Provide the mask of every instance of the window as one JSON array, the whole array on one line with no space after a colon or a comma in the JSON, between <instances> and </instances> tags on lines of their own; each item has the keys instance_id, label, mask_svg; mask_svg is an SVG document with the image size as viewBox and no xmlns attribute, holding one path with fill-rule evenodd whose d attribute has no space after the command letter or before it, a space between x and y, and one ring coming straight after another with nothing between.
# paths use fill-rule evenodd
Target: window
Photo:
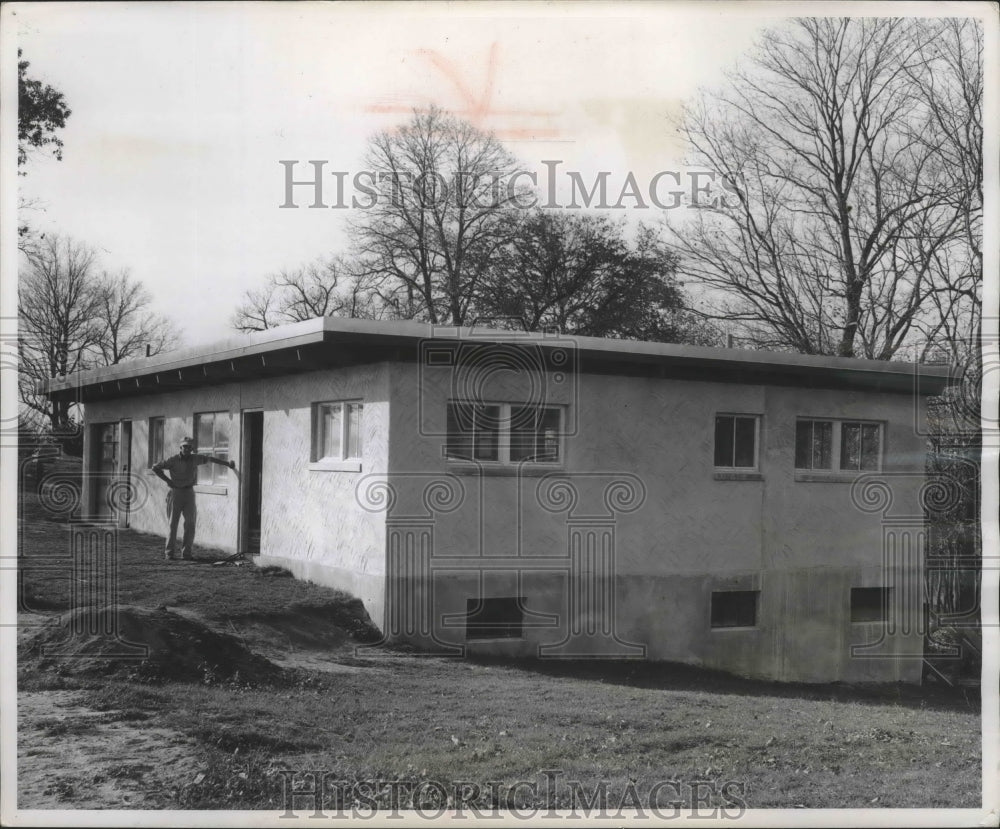
<instances>
[{"instance_id":1,"label":"window","mask_svg":"<svg viewBox=\"0 0 1000 829\"><path fill-rule=\"evenodd\" d=\"M196 413L194 420L196 453L212 456L223 461L229 461L229 430L230 418L228 412ZM198 467L198 484L213 485L221 485L227 483L229 468L209 462Z\"/></svg>"},{"instance_id":2,"label":"window","mask_svg":"<svg viewBox=\"0 0 1000 829\"><path fill-rule=\"evenodd\" d=\"M714 465L718 468L743 469L755 469L757 465L757 438L759 418L754 415L717 415L715 423L715 446Z\"/></svg>"},{"instance_id":3,"label":"window","mask_svg":"<svg viewBox=\"0 0 1000 829\"><path fill-rule=\"evenodd\" d=\"M891 595L891 588L875 587L871 588L851 588L851 622L887 622L889 604Z\"/></svg>"},{"instance_id":4,"label":"window","mask_svg":"<svg viewBox=\"0 0 1000 829\"><path fill-rule=\"evenodd\" d=\"M467 603L466 626L466 639L522 638L523 622L523 597L469 599Z\"/></svg>"},{"instance_id":5,"label":"window","mask_svg":"<svg viewBox=\"0 0 1000 829\"><path fill-rule=\"evenodd\" d=\"M545 463L558 463L561 459L562 408L519 404L476 404L461 402L449 402L447 408L447 439L445 449L446 457L453 460L482 461L504 464L516 464L524 462Z\"/></svg>"},{"instance_id":6,"label":"window","mask_svg":"<svg viewBox=\"0 0 1000 829\"><path fill-rule=\"evenodd\" d=\"M349 402L316 403L313 408L313 440L312 461L338 461L360 459L362 455L362 443L361 426L363 411L363 403L355 401Z\"/></svg>"},{"instance_id":7,"label":"window","mask_svg":"<svg viewBox=\"0 0 1000 829\"><path fill-rule=\"evenodd\" d=\"M711 594L711 627L715 628L756 627L756 614L759 591L718 591Z\"/></svg>"},{"instance_id":8,"label":"window","mask_svg":"<svg viewBox=\"0 0 1000 829\"><path fill-rule=\"evenodd\" d=\"M162 417L150 417L148 423L148 466L150 467L164 459L164 431L165 419Z\"/></svg>"},{"instance_id":9,"label":"window","mask_svg":"<svg viewBox=\"0 0 1000 829\"><path fill-rule=\"evenodd\" d=\"M877 470L881 469L882 445L882 425L876 422L799 419L796 424L795 468L801 470L858 471Z\"/></svg>"}]
</instances>

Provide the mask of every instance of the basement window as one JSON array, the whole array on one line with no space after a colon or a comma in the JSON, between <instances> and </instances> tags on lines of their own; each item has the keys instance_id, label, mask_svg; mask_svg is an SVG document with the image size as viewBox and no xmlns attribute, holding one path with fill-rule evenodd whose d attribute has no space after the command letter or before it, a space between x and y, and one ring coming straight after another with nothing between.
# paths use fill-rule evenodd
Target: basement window
<instances>
[{"instance_id":1,"label":"basement window","mask_svg":"<svg viewBox=\"0 0 1000 829\"><path fill-rule=\"evenodd\" d=\"M756 627L756 616L759 591L716 591L711 594L711 628L737 628Z\"/></svg>"},{"instance_id":2,"label":"basement window","mask_svg":"<svg viewBox=\"0 0 1000 829\"><path fill-rule=\"evenodd\" d=\"M796 423L795 454L795 469L807 471L828 471L832 472L877 471L882 467L882 423L866 421L846 421L799 419Z\"/></svg>"},{"instance_id":3,"label":"basement window","mask_svg":"<svg viewBox=\"0 0 1000 829\"><path fill-rule=\"evenodd\" d=\"M224 462L229 461L230 426L230 412L222 411L220 412L196 413L194 419L196 453L214 457ZM198 466L197 483L201 485L225 485L228 480L229 467L210 462Z\"/></svg>"},{"instance_id":4,"label":"basement window","mask_svg":"<svg viewBox=\"0 0 1000 829\"><path fill-rule=\"evenodd\" d=\"M444 453L449 460L483 462L501 465L516 465L524 462L558 464L562 457L561 437L563 430L563 407L502 403L476 404L452 400L447 405L447 438Z\"/></svg>"},{"instance_id":5,"label":"basement window","mask_svg":"<svg viewBox=\"0 0 1000 829\"><path fill-rule=\"evenodd\" d=\"M758 463L758 451L759 415L721 414L716 416L715 425L714 465L716 469L733 470L756 470Z\"/></svg>"},{"instance_id":6,"label":"basement window","mask_svg":"<svg viewBox=\"0 0 1000 829\"><path fill-rule=\"evenodd\" d=\"M155 464L164 460L164 441L165 421L165 417L151 417L148 421L148 466L151 467Z\"/></svg>"},{"instance_id":7,"label":"basement window","mask_svg":"<svg viewBox=\"0 0 1000 829\"><path fill-rule=\"evenodd\" d=\"M861 623L868 622L885 623L888 618L888 612L891 595L891 588L877 587L851 588L851 606L850 610L852 623Z\"/></svg>"},{"instance_id":8,"label":"basement window","mask_svg":"<svg viewBox=\"0 0 1000 829\"><path fill-rule=\"evenodd\" d=\"M491 639L521 639L523 634L523 597L502 597L498 598L480 598L467 600L466 626L466 638L470 640Z\"/></svg>"}]
</instances>

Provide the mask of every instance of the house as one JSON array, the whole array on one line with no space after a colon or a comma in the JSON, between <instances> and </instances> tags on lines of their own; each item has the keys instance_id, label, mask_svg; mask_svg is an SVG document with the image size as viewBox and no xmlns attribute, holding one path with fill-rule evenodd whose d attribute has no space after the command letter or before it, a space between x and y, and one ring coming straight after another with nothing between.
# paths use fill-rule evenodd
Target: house
<instances>
[{"instance_id":1,"label":"house","mask_svg":"<svg viewBox=\"0 0 1000 829\"><path fill-rule=\"evenodd\" d=\"M191 434L199 451L237 460L238 474L212 463L200 468L198 543L259 556L257 560L359 596L388 638L410 641L432 653L673 660L765 678L800 681L919 681L921 673L925 400L949 383L946 367L499 331L443 328L416 323L321 318L244 337L47 381L41 391L85 404L85 508L92 517L164 535L164 487L148 468Z\"/></svg>"}]
</instances>

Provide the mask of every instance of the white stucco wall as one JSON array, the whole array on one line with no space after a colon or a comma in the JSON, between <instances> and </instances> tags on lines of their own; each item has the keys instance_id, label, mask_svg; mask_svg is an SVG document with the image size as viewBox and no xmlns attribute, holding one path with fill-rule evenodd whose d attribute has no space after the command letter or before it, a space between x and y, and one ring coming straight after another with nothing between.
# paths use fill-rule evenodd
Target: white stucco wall
<instances>
[{"instance_id":1,"label":"white stucco wall","mask_svg":"<svg viewBox=\"0 0 1000 829\"><path fill-rule=\"evenodd\" d=\"M230 419L230 458L241 464L241 411L263 411L264 446L262 476L261 564L279 564L293 570L296 575L351 592L363 600L378 625L384 606L385 519L377 509L363 509L355 500L356 481L364 474L385 472L387 465L388 373L383 363L91 403L86 408L87 425L126 419L133 421L132 467L140 494L129 517L131 528L164 536L168 528L164 505L166 486L148 470L148 418L165 417L165 454L175 454L181 437L193 434L194 413L226 412ZM364 406L361 471L310 471L312 403L339 400L363 400ZM237 550L240 480L229 472L229 483L220 488L197 487L198 525L196 544L231 552Z\"/></svg>"},{"instance_id":2,"label":"white stucco wall","mask_svg":"<svg viewBox=\"0 0 1000 829\"><path fill-rule=\"evenodd\" d=\"M573 514L552 512L539 505L540 470L522 478L499 474L471 475L442 457L446 399L457 395L450 370L396 364L392 376L390 476L400 497L390 517L420 514L418 498L429 472L461 482L462 505L450 512L436 512L429 523L433 546L432 587L421 600L433 608L433 639L483 652L537 655L539 645L559 641L573 622L566 571L526 569L519 580L509 559L566 555L571 531L596 533L586 523L614 528L615 630L622 640L644 646L646 657L690 662L755 675L806 681L919 678L919 659L899 659L897 654L922 651L919 634L896 634L882 645L875 659L851 656L850 646L876 641L880 630L850 622L850 587L883 585L883 514L863 511L852 502L849 476L818 482L795 479L794 442L796 417L853 418L885 422L884 476L891 484L894 514L913 514L918 533L925 440L915 433L914 401L907 395L586 374L544 385L546 402L567 405L572 412L561 472L578 499ZM467 599L482 596L525 596L528 613L558 613L558 626L527 628L523 639L467 642L455 616L465 613ZM714 417L723 412L761 415L759 480L718 480L713 465ZM758 625L752 630L712 630L708 619L712 590L759 588ZM518 402L536 395L512 373L498 372L476 390L482 400ZM604 490L616 478L646 494L636 511L608 512ZM466 561L449 572L448 557L484 557L478 574ZM901 595L913 581L904 574L895 591Z\"/></svg>"}]
</instances>

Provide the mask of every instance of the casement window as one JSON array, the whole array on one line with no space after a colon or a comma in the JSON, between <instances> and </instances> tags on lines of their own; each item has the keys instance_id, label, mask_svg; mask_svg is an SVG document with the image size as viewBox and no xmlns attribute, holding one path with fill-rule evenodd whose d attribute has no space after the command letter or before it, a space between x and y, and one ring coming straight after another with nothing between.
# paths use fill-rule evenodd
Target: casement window
<instances>
[{"instance_id":1,"label":"casement window","mask_svg":"<svg viewBox=\"0 0 1000 829\"><path fill-rule=\"evenodd\" d=\"M215 457L223 461L229 461L230 429L230 416L228 412L197 413L194 417L194 425L196 453ZM209 462L198 467L197 483L207 485L224 485L228 480L228 467Z\"/></svg>"},{"instance_id":2,"label":"casement window","mask_svg":"<svg viewBox=\"0 0 1000 829\"><path fill-rule=\"evenodd\" d=\"M869 587L867 588L852 588L850 598L850 614L852 623L873 622L882 623L887 622L891 596L891 588L879 587Z\"/></svg>"},{"instance_id":3,"label":"casement window","mask_svg":"<svg viewBox=\"0 0 1000 829\"><path fill-rule=\"evenodd\" d=\"M795 468L799 470L844 472L881 470L882 461L882 424L877 422L800 419L796 423L795 458Z\"/></svg>"},{"instance_id":4,"label":"casement window","mask_svg":"<svg viewBox=\"0 0 1000 829\"><path fill-rule=\"evenodd\" d=\"M719 414L715 420L715 437L714 464L717 469L755 470L758 465L759 416L740 414Z\"/></svg>"},{"instance_id":5,"label":"casement window","mask_svg":"<svg viewBox=\"0 0 1000 829\"><path fill-rule=\"evenodd\" d=\"M717 628L755 627L757 623L757 607L759 591L737 591L716 591L711 594L711 628Z\"/></svg>"},{"instance_id":6,"label":"casement window","mask_svg":"<svg viewBox=\"0 0 1000 829\"><path fill-rule=\"evenodd\" d=\"M480 639L520 639L523 634L523 597L502 597L498 598L467 599L466 627L466 636L467 640Z\"/></svg>"},{"instance_id":7,"label":"casement window","mask_svg":"<svg viewBox=\"0 0 1000 829\"><path fill-rule=\"evenodd\" d=\"M361 460L362 454L362 433L363 403L359 401L319 402L313 406L313 425L312 462Z\"/></svg>"},{"instance_id":8,"label":"casement window","mask_svg":"<svg viewBox=\"0 0 1000 829\"><path fill-rule=\"evenodd\" d=\"M151 417L148 421L148 466L151 467L164 459L164 449L165 417Z\"/></svg>"},{"instance_id":9,"label":"casement window","mask_svg":"<svg viewBox=\"0 0 1000 829\"><path fill-rule=\"evenodd\" d=\"M499 403L475 404L453 400L447 404L447 437L445 452L447 459L458 461L479 461L498 464L543 463L559 463L562 458L561 440L563 411L562 407Z\"/></svg>"}]
</instances>

